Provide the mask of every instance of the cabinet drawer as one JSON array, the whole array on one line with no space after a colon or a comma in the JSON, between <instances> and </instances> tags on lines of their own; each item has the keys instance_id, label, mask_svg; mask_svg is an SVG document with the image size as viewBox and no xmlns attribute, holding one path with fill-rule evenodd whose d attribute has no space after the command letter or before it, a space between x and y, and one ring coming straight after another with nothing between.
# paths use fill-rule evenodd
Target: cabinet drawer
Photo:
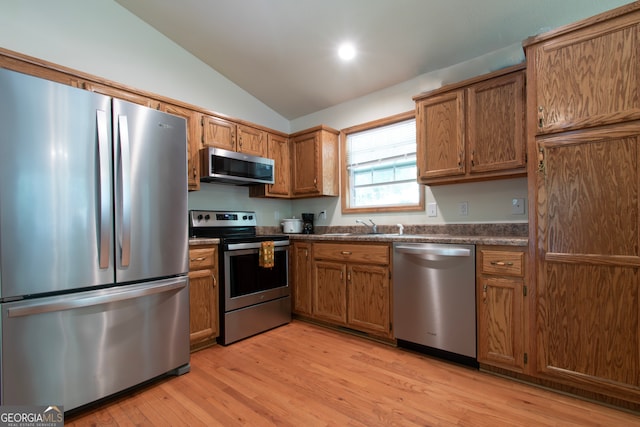
<instances>
[{"instance_id":1,"label":"cabinet drawer","mask_svg":"<svg viewBox=\"0 0 640 427\"><path fill-rule=\"evenodd\" d=\"M516 251L506 251L482 250L482 273L488 274L516 276L522 277L524 273L524 252Z\"/></svg>"},{"instance_id":2,"label":"cabinet drawer","mask_svg":"<svg viewBox=\"0 0 640 427\"><path fill-rule=\"evenodd\" d=\"M192 271L203 269L212 268L214 265L216 253L216 248L207 248L189 249L189 270Z\"/></svg>"},{"instance_id":3,"label":"cabinet drawer","mask_svg":"<svg viewBox=\"0 0 640 427\"><path fill-rule=\"evenodd\" d=\"M314 259L320 259L353 262L379 264L389 264L390 260L390 253L388 245L372 245L348 244L316 243L313 247Z\"/></svg>"}]
</instances>

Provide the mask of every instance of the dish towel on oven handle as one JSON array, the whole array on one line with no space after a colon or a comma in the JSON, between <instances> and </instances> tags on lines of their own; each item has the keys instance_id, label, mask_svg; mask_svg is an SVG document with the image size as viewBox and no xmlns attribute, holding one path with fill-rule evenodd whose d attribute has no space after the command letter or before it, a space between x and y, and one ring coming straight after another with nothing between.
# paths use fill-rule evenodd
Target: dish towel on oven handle
<instances>
[{"instance_id":1,"label":"dish towel on oven handle","mask_svg":"<svg viewBox=\"0 0 640 427\"><path fill-rule=\"evenodd\" d=\"M259 250L259 266L265 268L270 268L274 267L274 241L263 241Z\"/></svg>"}]
</instances>

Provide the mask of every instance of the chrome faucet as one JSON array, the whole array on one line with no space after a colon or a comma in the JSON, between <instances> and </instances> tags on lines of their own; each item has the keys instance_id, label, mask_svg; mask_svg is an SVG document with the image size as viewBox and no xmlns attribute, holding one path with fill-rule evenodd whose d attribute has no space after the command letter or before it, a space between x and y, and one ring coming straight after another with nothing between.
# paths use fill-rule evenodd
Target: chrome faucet
<instances>
[{"instance_id":1,"label":"chrome faucet","mask_svg":"<svg viewBox=\"0 0 640 427\"><path fill-rule=\"evenodd\" d=\"M364 225L364 226L371 227L371 233L373 234L377 233L377 226L370 218L369 220L371 224L371 225L368 224L361 220L357 219L356 222L357 223Z\"/></svg>"}]
</instances>

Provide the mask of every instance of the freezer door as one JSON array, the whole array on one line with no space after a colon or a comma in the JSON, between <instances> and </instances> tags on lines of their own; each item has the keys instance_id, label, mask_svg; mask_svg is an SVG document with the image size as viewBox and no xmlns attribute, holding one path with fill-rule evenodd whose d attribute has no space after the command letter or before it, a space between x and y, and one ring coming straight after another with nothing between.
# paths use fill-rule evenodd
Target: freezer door
<instances>
[{"instance_id":1,"label":"freezer door","mask_svg":"<svg viewBox=\"0 0 640 427\"><path fill-rule=\"evenodd\" d=\"M131 282L186 273L188 269L188 233L186 131L186 119L124 101L113 99L115 168L116 220L116 281L122 283Z\"/></svg>"},{"instance_id":2,"label":"freezer door","mask_svg":"<svg viewBox=\"0 0 640 427\"><path fill-rule=\"evenodd\" d=\"M114 283L113 257L112 169L111 162L111 98L0 68L0 298L65 290Z\"/></svg>"},{"instance_id":3,"label":"freezer door","mask_svg":"<svg viewBox=\"0 0 640 427\"><path fill-rule=\"evenodd\" d=\"M187 276L144 284L132 285L53 297L48 297L2 304L2 348L0 405L64 405L65 412L189 364L189 293Z\"/></svg>"}]
</instances>

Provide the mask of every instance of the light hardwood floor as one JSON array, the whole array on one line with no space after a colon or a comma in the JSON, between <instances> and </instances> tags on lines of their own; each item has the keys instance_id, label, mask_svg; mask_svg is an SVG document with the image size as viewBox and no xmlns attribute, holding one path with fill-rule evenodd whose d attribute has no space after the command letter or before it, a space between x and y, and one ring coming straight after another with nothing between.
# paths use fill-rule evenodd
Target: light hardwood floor
<instances>
[{"instance_id":1,"label":"light hardwood floor","mask_svg":"<svg viewBox=\"0 0 640 427\"><path fill-rule=\"evenodd\" d=\"M172 426L391 426L640 426L640 416L541 389L368 340L301 322L296 320L290 324L228 346L214 346L191 355L191 373L167 379L67 419L65 426L131 426L135 425Z\"/></svg>"}]
</instances>

